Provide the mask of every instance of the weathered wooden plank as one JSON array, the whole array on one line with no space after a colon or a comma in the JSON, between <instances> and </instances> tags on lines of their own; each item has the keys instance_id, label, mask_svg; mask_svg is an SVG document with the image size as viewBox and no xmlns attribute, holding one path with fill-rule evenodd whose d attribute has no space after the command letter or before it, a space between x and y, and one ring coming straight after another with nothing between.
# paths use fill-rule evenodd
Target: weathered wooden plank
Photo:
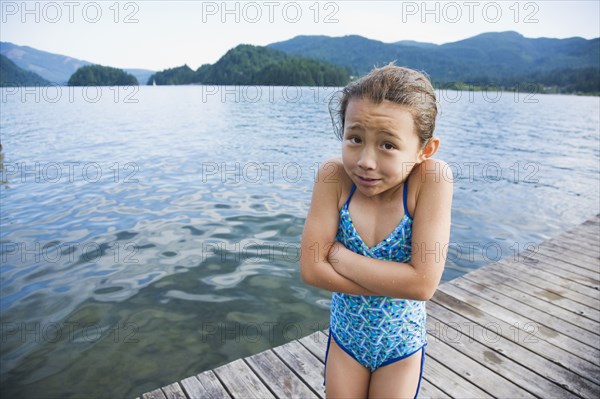
<instances>
[{"instance_id":1,"label":"weathered wooden plank","mask_svg":"<svg viewBox=\"0 0 600 399\"><path fill-rule=\"evenodd\" d=\"M539 259L530 258L528 255L520 254L520 262L527 267L542 270L555 275L561 278L564 278L573 281L597 291L600 290L598 283L595 280L579 275L568 270L568 264L566 269L564 267L557 267L558 264L563 262L544 259Z\"/></svg>"},{"instance_id":2,"label":"weathered wooden plank","mask_svg":"<svg viewBox=\"0 0 600 399\"><path fill-rule=\"evenodd\" d=\"M327 344L328 336L324 333L319 331L307 336L302 338L298 340L298 341L323 363L325 362L325 356Z\"/></svg>"},{"instance_id":3,"label":"weathered wooden plank","mask_svg":"<svg viewBox=\"0 0 600 399\"><path fill-rule=\"evenodd\" d=\"M599 244L596 239L595 245L590 244L590 243L577 238L571 235L562 235L559 237L552 238L539 245L542 246L548 246L559 251L565 251L568 253L574 252L585 256L585 259L591 260L592 270L597 271L598 267L598 263L600 260L600 250L598 247ZM580 267L587 267L587 262L586 262Z\"/></svg>"},{"instance_id":4,"label":"weathered wooden plank","mask_svg":"<svg viewBox=\"0 0 600 399\"><path fill-rule=\"evenodd\" d=\"M509 380L496 373L465 355L451 346L441 341L431 339L428 343L428 351L432 358L443 364L475 385L482 390L493 396L501 398L533 398L534 396Z\"/></svg>"},{"instance_id":5,"label":"weathered wooden plank","mask_svg":"<svg viewBox=\"0 0 600 399\"><path fill-rule=\"evenodd\" d=\"M576 230L579 232L584 233L593 237L599 235L600 223L599 224L597 217L596 219L592 218L587 220L578 226L575 227L571 230Z\"/></svg>"},{"instance_id":6,"label":"weathered wooden plank","mask_svg":"<svg viewBox=\"0 0 600 399\"><path fill-rule=\"evenodd\" d=\"M300 398L317 398L318 396L298 378L294 372L287 367L273 352L269 350L246 358L246 361L256 374L274 393L276 397L283 398L299 397Z\"/></svg>"},{"instance_id":7,"label":"weathered wooden plank","mask_svg":"<svg viewBox=\"0 0 600 399\"><path fill-rule=\"evenodd\" d=\"M511 264L502 262L498 262L494 266L493 270L503 274L514 272L516 270L527 283L536 286L541 290L548 291L548 293L542 292L537 293L542 297L546 297L547 295L554 294L567 298L577 303L592 306L600 300L600 291L595 291L591 289L558 277L554 275L528 269L524 268L522 264L517 263ZM595 294L595 296L586 295L574 289L579 289L586 292L588 289L590 294ZM583 314L578 309L577 305L574 310L577 314Z\"/></svg>"},{"instance_id":8,"label":"weathered wooden plank","mask_svg":"<svg viewBox=\"0 0 600 399\"><path fill-rule=\"evenodd\" d=\"M598 232L589 231L583 226L582 225L582 229L572 232L577 235L577 240L583 244L584 245L589 247L593 247L598 244L598 236L599 238Z\"/></svg>"},{"instance_id":9,"label":"weathered wooden plank","mask_svg":"<svg viewBox=\"0 0 600 399\"><path fill-rule=\"evenodd\" d=\"M431 332L433 337L438 337L451 345L455 342L463 347L461 351L475 360L481 361L486 365L532 393L544 397L565 397L574 394L584 397L596 398L600 393L600 386L565 368L524 348L513 341L507 339L498 334L496 328L486 329L453 312L444 310L439 304L429 302L428 306L435 314L444 316L437 318L429 314L428 318L437 326ZM502 370L495 370L496 363L500 363ZM512 377L513 372L518 375Z\"/></svg>"},{"instance_id":10,"label":"weathered wooden plank","mask_svg":"<svg viewBox=\"0 0 600 399\"><path fill-rule=\"evenodd\" d=\"M242 359L239 359L215 369L214 372L222 382L227 391L235 398L255 398L259 399L268 398L275 398L271 392L252 371Z\"/></svg>"},{"instance_id":11,"label":"weathered wooden plank","mask_svg":"<svg viewBox=\"0 0 600 399\"><path fill-rule=\"evenodd\" d=\"M520 281L526 285L521 285L523 289L525 286L538 287L547 292L542 292L536 291L532 295L536 296L540 299L548 301L558 306L565 305L566 309L594 320L598 320L600 316L600 292L591 288L583 286L580 284L555 275L546 273L538 269L526 269L522 267L514 267L518 264L510 264L501 262L492 269L496 274L503 274L507 273L512 269L518 273L515 275L510 275L510 278ZM581 309L586 309L586 312L580 312ZM583 308L579 305L586 305Z\"/></svg>"},{"instance_id":12,"label":"weathered wooden plank","mask_svg":"<svg viewBox=\"0 0 600 399\"><path fill-rule=\"evenodd\" d=\"M441 390L424 378L423 378L421 382L421 386L419 391L418 398L423 399L451 399L446 393Z\"/></svg>"},{"instance_id":13,"label":"weathered wooden plank","mask_svg":"<svg viewBox=\"0 0 600 399\"><path fill-rule=\"evenodd\" d=\"M563 231L558 234L554 235L548 239L544 240L544 242L549 241L552 239L566 239L568 236L572 239L576 238L578 242L588 245L592 245L597 242L596 240L599 236L599 232L594 232L584 225L581 224L572 229L567 229Z\"/></svg>"},{"instance_id":14,"label":"weathered wooden plank","mask_svg":"<svg viewBox=\"0 0 600 399\"><path fill-rule=\"evenodd\" d=\"M570 230L566 231L555 237L550 238L547 241L551 242L563 240L567 240L571 242L590 249L592 253L598 254L598 240L600 236L600 232L595 232L595 234L589 234L585 232L585 230L580 229L578 230Z\"/></svg>"},{"instance_id":15,"label":"weathered wooden plank","mask_svg":"<svg viewBox=\"0 0 600 399\"><path fill-rule=\"evenodd\" d=\"M215 374L212 370L209 370L204 372L197 375L196 378L200 383L207 395L202 397L215 398L229 398L230 396L225 387L220 382Z\"/></svg>"},{"instance_id":16,"label":"weathered wooden plank","mask_svg":"<svg viewBox=\"0 0 600 399\"><path fill-rule=\"evenodd\" d=\"M273 351L309 386L314 389L319 397L325 398L325 390L323 385L324 379L324 367L322 363L302 345L296 341L292 341L282 346L274 348Z\"/></svg>"},{"instance_id":17,"label":"weathered wooden plank","mask_svg":"<svg viewBox=\"0 0 600 399\"><path fill-rule=\"evenodd\" d=\"M583 225L578 225L575 229L569 230L550 238L546 241L558 240L563 239L569 239L572 241L580 242L584 245L591 247L598 244L598 237L600 237L600 232L596 231L591 231Z\"/></svg>"},{"instance_id":18,"label":"weathered wooden plank","mask_svg":"<svg viewBox=\"0 0 600 399\"><path fill-rule=\"evenodd\" d=\"M190 399L213 398L206 390L195 376L191 376L180 381L180 383L184 390L186 394Z\"/></svg>"},{"instance_id":19,"label":"weathered wooden plank","mask_svg":"<svg viewBox=\"0 0 600 399\"><path fill-rule=\"evenodd\" d=\"M577 266L578 261L573 259L543 250L536 252L525 252L521 254L523 259L531 259L545 262L546 264L570 273L577 277L584 277L590 280L590 282L598 287L599 277L598 272L596 272L587 268L582 268Z\"/></svg>"},{"instance_id":20,"label":"weathered wooden plank","mask_svg":"<svg viewBox=\"0 0 600 399\"><path fill-rule=\"evenodd\" d=\"M185 392L190 399L228 399L232 397L229 394L219 381L213 372L209 370L195 376L189 377L181 381L180 384L183 388Z\"/></svg>"},{"instance_id":21,"label":"weathered wooden plank","mask_svg":"<svg viewBox=\"0 0 600 399\"><path fill-rule=\"evenodd\" d=\"M524 323L511 324L477 308L478 300L468 302L464 301L459 290L459 298L440 290L438 290L431 301L427 302L428 314L440 320L451 319L453 312L470 321L459 325L466 331L471 328L483 328L494 331L490 335L493 340L497 335L526 348L532 352L570 370L575 373L592 381L597 381L597 376L600 372L600 367L577 356L560 346L556 346L546 340L538 339L536 335L531 335L531 330L525 331L518 327ZM433 322L428 324L428 328L440 328L442 326ZM439 307L432 306L435 302Z\"/></svg>"},{"instance_id":22,"label":"weathered wooden plank","mask_svg":"<svg viewBox=\"0 0 600 399\"><path fill-rule=\"evenodd\" d=\"M571 260L575 267L587 267L597 265L598 259L594 254L595 250L590 242L580 236L576 239L571 236L566 236L562 235L549 240L544 241L530 248L530 252L546 252L563 260ZM597 241L595 245L598 245Z\"/></svg>"},{"instance_id":23,"label":"weathered wooden plank","mask_svg":"<svg viewBox=\"0 0 600 399\"><path fill-rule=\"evenodd\" d=\"M564 273L556 273L549 267L547 267L546 263L537 261L532 263L510 260L504 260L496 263L510 266L513 269L518 270L522 273L533 273L543 279L568 288L569 290L574 291L594 299L598 298L600 294L600 290L588 286L578 281L574 281L568 278L566 278Z\"/></svg>"},{"instance_id":24,"label":"weathered wooden plank","mask_svg":"<svg viewBox=\"0 0 600 399\"><path fill-rule=\"evenodd\" d=\"M575 251L589 259L588 261L578 264L578 266L599 273L600 271L600 258L595 254L594 254L592 249L588 247L583 247L577 246L568 242L564 242L556 243L552 242L548 244L552 246L552 250L561 252L566 251Z\"/></svg>"},{"instance_id":25,"label":"weathered wooden plank","mask_svg":"<svg viewBox=\"0 0 600 399\"><path fill-rule=\"evenodd\" d=\"M479 296L474 292L460 288L457 284L461 284L458 278L449 283L439 287L438 291L446 293L464 302L472 305L478 309L489 314L514 326L511 328L520 330L522 335L529 335L533 338L545 340L574 354L588 361L597 366L600 364L600 360L597 355L598 349L592 347L568 336L562 335L562 331L550 328L536 320L532 320L522 315L515 313L507 308Z\"/></svg>"},{"instance_id":26,"label":"weathered wooden plank","mask_svg":"<svg viewBox=\"0 0 600 399\"><path fill-rule=\"evenodd\" d=\"M546 313L516 299L510 295L496 291L477 282L472 280L467 275L452 281L452 285L473 293L479 297L506 308L516 315L521 315L525 317L531 322L537 323L540 327L543 325L558 332L562 335L579 341L584 344L589 346L588 351L600 358L600 350L595 348L600 348L600 336L559 318L552 314Z\"/></svg>"},{"instance_id":27,"label":"weathered wooden plank","mask_svg":"<svg viewBox=\"0 0 600 399\"><path fill-rule=\"evenodd\" d=\"M158 389L157 389L150 392L146 393L143 394L143 399L166 399L165 395L163 394L162 390Z\"/></svg>"},{"instance_id":28,"label":"weathered wooden plank","mask_svg":"<svg viewBox=\"0 0 600 399\"><path fill-rule=\"evenodd\" d=\"M439 362L427 352L434 350L430 348L426 350L427 356L424 365L424 377L433 384L440 387L444 393L453 398L492 398L493 396L482 390L461 376ZM444 354L436 354L436 358L443 358ZM432 396L436 398L437 396Z\"/></svg>"},{"instance_id":29,"label":"weathered wooden plank","mask_svg":"<svg viewBox=\"0 0 600 399\"><path fill-rule=\"evenodd\" d=\"M566 230L555 236L557 238L561 238L564 236L570 236L584 242L587 240L591 246L592 245L597 244L597 240L600 235L600 233L597 228L595 229L589 229L585 224L580 224L574 228Z\"/></svg>"},{"instance_id":30,"label":"weathered wooden plank","mask_svg":"<svg viewBox=\"0 0 600 399\"><path fill-rule=\"evenodd\" d=\"M574 302L554 294L551 302L545 300L539 299L540 294L539 289L522 281L503 274L496 273L492 267L486 273L472 274L468 274L462 277L468 280L481 284L494 291L512 298L537 309L553 315L577 326L585 329L593 334L598 332L600 317L600 312L593 308L584 305L580 305ZM597 319L595 321L590 318L582 316L570 310L575 308L584 309ZM562 307L558 306L562 301Z\"/></svg>"},{"instance_id":31,"label":"weathered wooden plank","mask_svg":"<svg viewBox=\"0 0 600 399\"><path fill-rule=\"evenodd\" d=\"M485 346L474 340L473 341L449 338L444 334L435 334L434 340L438 339L472 359L484 365L496 374L502 376L524 390L537 397L563 397L570 396L571 393L558 385L533 372L506 356ZM448 330L453 328L448 326ZM468 346L464 341L468 341Z\"/></svg>"},{"instance_id":32,"label":"weathered wooden plank","mask_svg":"<svg viewBox=\"0 0 600 399\"><path fill-rule=\"evenodd\" d=\"M174 383L167 386L161 388L164 394L167 399L187 399L186 395L185 394L178 383Z\"/></svg>"},{"instance_id":33,"label":"weathered wooden plank","mask_svg":"<svg viewBox=\"0 0 600 399\"><path fill-rule=\"evenodd\" d=\"M584 255L570 251L560 251L548 245L540 246L532 255L533 258L543 257L554 262L559 261L563 262L565 265L565 269L597 281L600 281L600 275L597 271L593 270L592 265L598 261L590 258L585 258ZM556 263L557 266L562 264L560 263ZM584 267L581 265L586 265L589 267Z\"/></svg>"},{"instance_id":34,"label":"weathered wooden plank","mask_svg":"<svg viewBox=\"0 0 600 399\"><path fill-rule=\"evenodd\" d=\"M573 265L573 270L577 271L580 269L581 273L591 273L591 276L598 279L599 272L597 269L598 259L594 259L593 257L587 255L580 250L575 250L574 248L568 249L556 246L550 243L546 243L539 246L538 251L540 254L557 259L563 260Z\"/></svg>"},{"instance_id":35,"label":"weathered wooden plank","mask_svg":"<svg viewBox=\"0 0 600 399\"><path fill-rule=\"evenodd\" d=\"M570 261L552 257L550 257L542 253L523 252L519 256L523 262L530 266L535 267L541 262L543 262L546 269L556 274L560 273L566 277L596 289L600 288L598 277L585 269L575 268Z\"/></svg>"}]
</instances>

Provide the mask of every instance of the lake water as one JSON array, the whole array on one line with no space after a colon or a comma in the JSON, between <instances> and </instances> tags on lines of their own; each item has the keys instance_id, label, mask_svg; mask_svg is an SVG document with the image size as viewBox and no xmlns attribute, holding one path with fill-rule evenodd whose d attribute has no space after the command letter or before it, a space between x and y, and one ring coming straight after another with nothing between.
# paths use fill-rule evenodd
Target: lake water
<instances>
[{"instance_id":1,"label":"lake water","mask_svg":"<svg viewBox=\"0 0 600 399\"><path fill-rule=\"evenodd\" d=\"M322 161L340 153L340 144L333 134L326 102L335 89L266 87L186 87L1 89L1 120L3 166L0 186L1 206L1 397L71 398L90 397L131 397L228 362L327 328L330 293L303 284L298 271L299 241L310 198L315 172ZM455 178L450 249L442 281L448 281L501 257L509 257L599 213L599 98L533 94L438 91L441 111L436 130L442 142L438 157L449 163Z\"/></svg>"}]
</instances>

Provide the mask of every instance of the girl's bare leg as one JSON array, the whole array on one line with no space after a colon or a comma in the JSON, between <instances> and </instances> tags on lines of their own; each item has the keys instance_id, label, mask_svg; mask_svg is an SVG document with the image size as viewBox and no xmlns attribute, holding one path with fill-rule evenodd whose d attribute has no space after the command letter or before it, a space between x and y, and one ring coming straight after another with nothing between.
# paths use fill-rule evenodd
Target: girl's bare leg
<instances>
[{"instance_id":1,"label":"girl's bare leg","mask_svg":"<svg viewBox=\"0 0 600 399\"><path fill-rule=\"evenodd\" d=\"M338 346L333 338L329 338L331 339L326 368L326 398L366 398L369 390L369 381L371 373L368 369L359 363Z\"/></svg>"},{"instance_id":2,"label":"girl's bare leg","mask_svg":"<svg viewBox=\"0 0 600 399\"><path fill-rule=\"evenodd\" d=\"M415 397L421 376L421 361L425 351L421 349L409 357L379 368L372 373L368 397L371 399L380 398L384 398L388 399L393 398L406 398L413 399Z\"/></svg>"}]
</instances>

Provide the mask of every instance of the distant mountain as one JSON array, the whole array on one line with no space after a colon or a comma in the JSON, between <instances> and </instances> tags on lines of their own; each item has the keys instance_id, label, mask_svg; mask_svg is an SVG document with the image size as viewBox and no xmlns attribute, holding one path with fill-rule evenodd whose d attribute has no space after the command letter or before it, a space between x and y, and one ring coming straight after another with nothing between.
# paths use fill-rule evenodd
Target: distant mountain
<instances>
[{"instance_id":1,"label":"distant mountain","mask_svg":"<svg viewBox=\"0 0 600 399\"><path fill-rule=\"evenodd\" d=\"M439 45L431 43L414 41L412 40L404 40L393 43L393 44L397 44L401 45L418 47L425 48L435 48L439 46Z\"/></svg>"},{"instance_id":2,"label":"distant mountain","mask_svg":"<svg viewBox=\"0 0 600 399\"><path fill-rule=\"evenodd\" d=\"M353 75L363 75L375 66L381 66L393 61L400 65L426 71L435 83L460 82L511 84L522 82L524 78L544 74L548 76L559 70L600 69L600 38L589 40L577 37L564 39L538 38L526 38L516 32L485 33L460 41L439 45L409 41L402 41L394 43L385 43L355 35L340 37L316 36L298 36L283 42L273 43L267 46L291 54L319 59L337 65L350 67ZM594 91L600 92L598 85Z\"/></svg>"},{"instance_id":3,"label":"distant mountain","mask_svg":"<svg viewBox=\"0 0 600 399\"><path fill-rule=\"evenodd\" d=\"M66 84L73 73L82 66L93 65L93 63L61 55L38 50L28 46L19 46L9 42L0 42L0 54L7 57L22 69L34 72L50 82L61 85ZM139 82L146 82L148 78L154 71L139 69L124 69L124 71L129 73L136 77Z\"/></svg>"},{"instance_id":4,"label":"distant mountain","mask_svg":"<svg viewBox=\"0 0 600 399\"><path fill-rule=\"evenodd\" d=\"M194 83L224 85L285 85L308 86L338 86L345 85L350 79L349 73L347 69L309 58L289 55L283 52L266 47L249 45L239 45L230 50L213 65L206 64L194 71L186 65L159 72L149 78L149 84L187 84Z\"/></svg>"},{"instance_id":5,"label":"distant mountain","mask_svg":"<svg viewBox=\"0 0 600 399\"><path fill-rule=\"evenodd\" d=\"M137 69L124 69L141 83L176 84L204 83L209 84L240 84L337 85L344 84L345 76L366 74L374 66L381 66L393 61L400 65L427 72L436 86L464 88L466 84L477 87L495 85L509 89L517 89L523 85L532 85L546 92L578 92L600 94L600 38L588 40L578 37L563 39L541 38L526 38L514 31L485 33L459 41L440 45L408 40L386 43L356 35L340 37L318 36L298 36L286 41L273 43L265 47L241 45L230 50L214 65L206 64L194 71L186 65L165 70L156 74L152 71ZM52 82L64 84L77 69L92 63L5 42L0 42L0 52L21 68L33 72Z\"/></svg>"},{"instance_id":6,"label":"distant mountain","mask_svg":"<svg viewBox=\"0 0 600 399\"><path fill-rule=\"evenodd\" d=\"M29 86L39 86L48 84L48 81L31 71L27 71L19 67L7 57L0 55L0 87Z\"/></svg>"}]
</instances>

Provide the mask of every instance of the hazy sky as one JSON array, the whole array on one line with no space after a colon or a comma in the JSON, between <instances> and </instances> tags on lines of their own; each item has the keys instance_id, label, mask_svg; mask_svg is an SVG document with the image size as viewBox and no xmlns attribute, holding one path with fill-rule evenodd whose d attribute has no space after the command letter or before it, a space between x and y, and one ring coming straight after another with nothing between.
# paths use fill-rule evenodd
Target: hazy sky
<instances>
[{"instance_id":1,"label":"hazy sky","mask_svg":"<svg viewBox=\"0 0 600 399\"><path fill-rule=\"evenodd\" d=\"M385 42L413 40L440 44L464 39L481 33L514 30L528 37L545 37L562 38L578 36L590 39L600 36L600 9L598 1L376 1L158 1L7 1L1 0L0 40L65 55L99 64L123 68L141 68L158 70L187 64L194 69L205 63L214 63L229 49L241 43L260 45L286 40L298 35L319 35L340 36L356 34Z\"/></svg>"}]
</instances>

